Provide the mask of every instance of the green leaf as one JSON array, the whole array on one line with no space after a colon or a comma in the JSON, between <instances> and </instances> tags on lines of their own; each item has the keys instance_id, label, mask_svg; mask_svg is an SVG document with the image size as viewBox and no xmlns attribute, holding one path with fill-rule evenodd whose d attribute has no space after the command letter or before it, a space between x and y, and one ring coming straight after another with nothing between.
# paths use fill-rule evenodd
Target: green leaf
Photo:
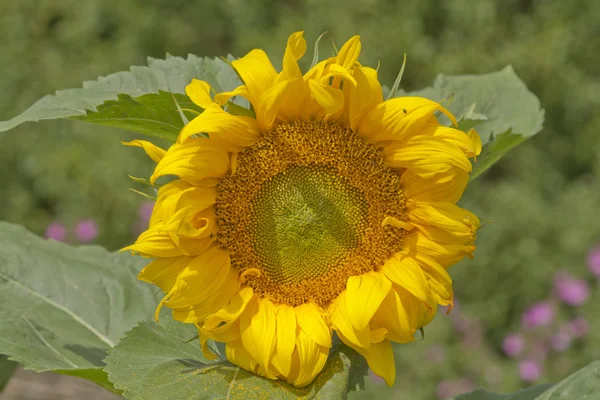
<instances>
[{"instance_id":1,"label":"green leaf","mask_svg":"<svg viewBox=\"0 0 600 400\"><path fill-rule=\"evenodd\" d=\"M454 400L532 400L537 399L537 396L553 385L548 384L539 385L510 394L497 394L488 392L482 389L478 389L472 392L457 396Z\"/></svg>"},{"instance_id":2,"label":"green leaf","mask_svg":"<svg viewBox=\"0 0 600 400\"><path fill-rule=\"evenodd\" d=\"M453 97L447 108L454 114L461 123L459 127L467 130L475 126L485 146L482 153L481 167L476 164L471 180L478 176L497 161L512 148L541 131L544 119L544 112L537 97L529 91L524 83L515 73L510 65L500 71L480 75L438 76L432 87L408 93L407 95L425 97L439 102L444 99ZM448 121L443 115L441 119L449 125Z\"/></svg>"},{"instance_id":3,"label":"green leaf","mask_svg":"<svg viewBox=\"0 0 600 400\"><path fill-rule=\"evenodd\" d=\"M14 371L18 365L17 363L8 359L8 356L0 354L0 394L4 388L12 377Z\"/></svg>"},{"instance_id":4,"label":"green leaf","mask_svg":"<svg viewBox=\"0 0 600 400\"><path fill-rule=\"evenodd\" d=\"M5 354L25 368L37 371L53 371L85 377L98 383L106 380L101 370L107 349L115 345L123 335L140 321L149 317L156 306L157 299L151 289L135 278L137 274L147 261L124 253L110 253L100 247L92 246L74 247L33 235L20 226L0 222L0 321L0 353Z\"/></svg>"},{"instance_id":5,"label":"green leaf","mask_svg":"<svg viewBox=\"0 0 600 400\"><path fill-rule=\"evenodd\" d=\"M568 399L587 400L594 400L598 399L600 391L600 361L595 361L571 375L565 379L543 392L540 396L536 397L535 400L564 400Z\"/></svg>"},{"instance_id":6,"label":"green leaf","mask_svg":"<svg viewBox=\"0 0 600 400\"><path fill-rule=\"evenodd\" d=\"M174 142L184 125L174 98L184 110L184 115L190 120L203 111L186 96L181 94L174 94L161 91L157 94L149 94L134 98L126 94L118 94L118 100L109 100L98 106L96 111L87 111L87 115L70 117L71 119L109 126L121 128L151 136L157 137Z\"/></svg>"},{"instance_id":7,"label":"green leaf","mask_svg":"<svg viewBox=\"0 0 600 400\"><path fill-rule=\"evenodd\" d=\"M298 390L284 382L258 377L230 363L223 358L211 362L204 358L197 341L185 343L197 334L196 329L191 325L173 321L168 315L160 319L160 324L153 322L144 322L129 332L119 344L109 351L105 369L109 374L109 378L116 388L123 389L123 396L129 399L163 399L167 398L224 399L252 398L263 399L295 399L299 397L317 399L332 399L345 398L350 386L358 381L350 382L350 376L357 380L355 369L360 358L358 354L344 346L339 346L330 357L324 369L310 386Z\"/></svg>"},{"instance_id":8,"label":"green leaf","mask_svg":"<svg viewBox=\"0 0 600 400\"><path fill-rule=\"evenodd\" d=\"M93 81L83 82L83 88L62 90L53 95L48 95L39 100L21 114L7 121L0 122L0 132L9 130L24 122L64 118L71 118L106 125L124 128L169 139L183 124L171 92L175 95L182 108L190 108L197 110L197 106L190 106L189 101L185 95L185 87L193 78L206 80L216 92L231 90L241 84L235 72L222 60L188 55L187 59L167 55L165 60L148 58L148 66L132 66L129 71L119 72ZM245 105L242 101L237 103Z\"/></svg>"}]
</instances>

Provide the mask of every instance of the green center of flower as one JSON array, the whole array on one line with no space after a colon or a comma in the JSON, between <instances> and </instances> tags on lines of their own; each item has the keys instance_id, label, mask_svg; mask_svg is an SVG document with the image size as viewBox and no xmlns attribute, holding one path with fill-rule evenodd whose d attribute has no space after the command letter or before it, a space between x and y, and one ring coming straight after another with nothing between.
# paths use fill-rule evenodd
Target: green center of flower
<instances>
[{"instance_id":1,"label":"green center of flower","mask_svg":"<svg viewBox=\"0 0 600 400\"><path fill-rule=\"evenodd\" d=\"M264 135L262 139L235 156L233 171L218 184L215 210L219 226L217 241L230 255L232 266L239 271L242 283L251 286L257 295L267 297L275 301L295 306L310 301L324 306L345 289L348 278L379 269L391 255L400 250L405 230L382 223L387 216L406 222L404 197L399 174L384 164L380 149L367 144L352 130L339 124L320 121L297 121L289 124L282 124Z\"/></svg>"},{"instance_id":2,"label":"green center of flower","mask_svg":"<svg viewBox=\"0 0 600 400\"><path fill-rule=\"evenodd\" d=\"M254 246L266 272L272 279L285 284L298 283L305 279L323 275L338 264L350 251L358 247L364 234L364 228L367 224L367 204L363 195L344 178L325 167L292 166L264 183L256 195L250 206L255 216L252 229L255 239Z\"/></svg>"}]
</instances>

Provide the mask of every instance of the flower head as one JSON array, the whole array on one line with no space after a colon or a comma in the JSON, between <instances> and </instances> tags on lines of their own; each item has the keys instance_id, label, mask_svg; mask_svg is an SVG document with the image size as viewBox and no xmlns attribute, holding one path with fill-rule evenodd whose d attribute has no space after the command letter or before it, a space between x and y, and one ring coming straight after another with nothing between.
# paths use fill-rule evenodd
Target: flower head
<instances>
[{"instance_id":1,"label":"flower head","mask_svg":"<svg viewBox=\"0 0 600 400\"><path fill-rule=\"evenodd\" d=\"M467 133L439 124L435 114L440 111L456 123L454 116L436 102L419 97L402 97L384 101L376 70L357 63L362 42L357 35L344 44L337 55L322 61L303 75L297 61L307 51L302 31L290 35L283 60L283 69L278 73L263 50L254 50L231 64L244 84L229 93L213 93L208 82L193 80L186 88L187 96L205 110L182 129L176 143L166 151L140 140L127 145L143 147L157 165L150 182L171 174L179 178L160 187L148 228L128 250L155 259L140 273L140 279L159 285L167 294L158 306L171 307L175 319L197 325L205 356L212 357L206 340L225 342L227 359L243 368L271 379L281 379L299 387L308 385L325 365L332 343L332 332L366 359L372 371L392 385L396 374L391 342L404 343L414 340L414 333L434 319L438 305L453 305L452 282L446 269L475 250L473 242L480 222L474 214L457 206L472 169L469 159L479 154L482 145L475 131ZM253 108L241 114L231 101L236 95L246 98Z\"/></svg>"},{"instance_id":2,"label":"flower head","mask_svg":"<svg viewBox=\"0 0 600 400\"><path fill-rule=\"evenodd\" d=\"M520 334L511 334L506 336L503 342L503 348L504 352L507 356L512 358L516 357L522 353L525 345L524 337Z\"/></svg>"},{"instance_id":3,"label":"flower head","mask_svg":"<svg viewBox=\"0 0 600 400\"><path fill-rule=\"evenodd\" d=\"M549 302L543 301L535 304L526 309L521 318L521 322L522 326L526 329L533 329L537 327L550 325L554 320L555 316L555 312L553 306Z\"/></svg>"},{"instance_id":4,"label":"flower head","mask_svg":"<svg viewBox=\"0 0 600 400\"><path fill-rule=\"evenodd\" d=\"M597 246L589 252L587 259L588 268L593 275L599 278L600 278L600 246Z\"/></svg>"},{"instance_id":5,"label":"flower head","mask_svg":"<svg viewBox=\"0 0 600 400\"><path fill-rule=\"evenodd\" d=\"M88 243L92 241L97 237L98 233L98 227L95 221L90 219L86 219L80 221L75 228L75 233L76 237L80 242L84 243Z\"/></svg>"},{"instance_id":6,"label":"flower head","mask_svg":"<svg viewBox=\"0 0 600 400\"><path fill-rule=\"evenodd\" d=\"M540 364L534 361L530 360L524 360L519 363L519 374L522 380L526 382L532 382L538 380L541 376L542 372L542 368Z\"/></svg>"},{"instance_id":7,"label":"flower head","mask_svg":"<svg viewBox=\"0 0 600 400\"><path fill-rule=\"evenodd\" d=\"M62 242L66 240L66 229L64 225L59 222L55 221L50 223L47 227L45 231L45 236L47 239L51 239Z\"/></svg>"},{"instance_id":8,"label":"flower head","mask_svg":"<svg viewBox=\"0 0 600 400\"><path fill-rule=\"evenodd\" d=\"M565 303L572 306L579 306L585 303L590 295L589 291L589 287L586 281L581 279L576 279L569 274L563 271L561 271L555 275L554 284L555 293Z\"/></svg>"}]
</instances>

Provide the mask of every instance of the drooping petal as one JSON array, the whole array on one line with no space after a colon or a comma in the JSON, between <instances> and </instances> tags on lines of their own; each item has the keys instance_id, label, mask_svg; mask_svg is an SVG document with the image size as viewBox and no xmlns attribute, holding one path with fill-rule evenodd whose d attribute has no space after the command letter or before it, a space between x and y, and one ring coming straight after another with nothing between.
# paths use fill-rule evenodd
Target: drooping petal
<instances>
[{"instance_id":1,"label":"drooping petal","mask_svg":"<svg viewBox=\"0 0 600 400\"><path fill-rule=\"evenodd\" d=\"M361 330L356 330L353 326L348 315L348 308L347 301L348 295L347 290L339 294L331 308L331 319L332 327L337 331L338 335L344 335L353 345L363 347L369 346L371 341L370 332L370 328L366 327Z\"/></svg>"},{"instance_id":2,"label":"drooping petal","mask_svg":"<svg viewBox=\"0 0 600 400\"><path fill-rule=\"evenodd\" d=\"M441 174L431 179L425 179L410 170L404 171L401 177L401 182L406 192L407 198L423 201L430 201L434 202L445 201L455 204L461 197L469 180L469 172L457 169L452 171L450 175Z\"/></svg>"},{"instance_id":3,"label":"drooping petal","mask_svg":"<svg viewBox=\"0 0 600 400\"><path fill-rule=\"evenodd\" d=\"M229 303L213 314L207 316L201 328L203 334L215 340L226 342L229 336L239 337L239 325L235 325L246 308L247 305L253 297L254 293L252 287L243 287L233 296ZM231 330L236 330L236 332L231 332Z\"/></svg>"},{"instance_id":4,"label":"drooping petal","mask_svg":"<svg viewBox=\"0 0 600 400\"><path fill-rule=\"evenodd\" d=\"M341 90L332 88L332 87L318 82L314 80L309 80L308 82L311 95L313 100L317 102L328 116L334 114L344 106L344 96Z\"/></svg>"},{"instance_id":5,"label":"drooping petal","mask_svg":"<svg viewBox=\"0 0 600 400\"><path fill-rule=\"evenodd\" d=\"M255 359L260 363L263 368L268 369L269 364L274 352L276 341L277 309L270 300L254 298L247 306L245 311L240 318L240 327L242 343L251 355Z\"/></svg>"},{"instance_id":6,"label":"drooping petal","mask_svg":"<svg viewBox=\"0 0 600 400\"><path fill-rule=\"evenodd\" d=\"M306 303L294 308L297 320L300 327L309 338L321 346L331 347L331 331L324 319L323 314L319 307L313 303Z\"/></svg>"},{"instance_id":7,"label":"drooping petal","mask_svg":"<svg viewBox=\"0 0 600 400\"><path fill-rule=\"evenodd\" d=\"M207 133L213 142L219 144L228 151L240 151L242 148L250 146L260 139L260 134L258 126L255 119L241 116L234 116L228 113L215 103L213 103L205 109L205 111L187 124L181 131L178 138L178 143L183 144L195 140L193 136L202 133Z\"/></svg>"},{"instance_id":8,"label":"drooping petal","mask_svg":"<svg viewBox=\"0 0 600 400\"><path fill-rule=\"evenodd\" d=\"M233 66L241 78L248 91L250 101L256 108L258 101L262 96L272 85L276 78L277 74L267 55L263 50L256 49L251 51L245 56L240 59L232 61Z\"/></svg>"},{"instance_id":9,"label":"drooping petal","mask_svg":"<svg viewBox=\"0 0 600 400\"><path fill-rule=\"evenodd\" d=\"M355 87L350 86L349 89L350 94L349 99L349 120L351 129L357 131L359 123L366 114L379 104L382 100L382 90L377 77L377 71L371 68L361 67L354 68L354 76L356 83Z\"/></svg>"},{"instance_id":10,"label":"drooping petal","mask_svg":"<svg viewBox=\"0 0 600 400\"><path fill-rule=\"evenodd\" d=\"M320 346L301 330L300 330L297 337L296 343L298 359L299 359L299 374L291 383L297 387L303 387L311 383L316 376L323 368L327 360L329 348L324 346Z\"/></svg>"},{"instance_id":11,"label":"drooping petal","mask_svg":"<svg viewBox=\"0 0 600 400\"><path fill-rule=\"evenodd\" d=\"M159 163L150 179L151 183L155 182L157 178L167 175L175 175L184 180L193 183L209 178L222 178L229 169L230 164L229 157L226 151L213 142L202 137L184 144L174 144Z\"/></svg>"},{"instance_id":12,"label":"drooping petal","mask_svg":"<svg viewBox=\"0 0 600 400\"><path fill-rule=\"evenodd\" d=\"M377 375L383 378L388 386L392 387L395 381L396 373L393 350L389 340L384 340L380 342L372 344L367 348L355 348L356 351L364 357L368 364L370 369Z\"/></svg>"},{"instance_id":13,"label":"drooping petal","mask_svg":"<svg viewBox=\"0 0 600 400\"><path fill-rule=\"evenodd\" d=\"M379 104L368 113L362 120L358 127L358 131L368 143L375 143L392 140L402 140L409 136L418 135L425 128L431 129L439 125L434 113L437 111L444 113L456 125L456 118L440 104L424 98L416 97L400 97L391 99Z\"/></svg>"},{"instance_id":14,"label":"drooping petal","mask_svg":"<svg viewBox=\"0 0 600 400\"><path fill-rule=\"evenodd\" d=\"M429 290L426 278L418 262L411 258L407 258L392 257L386 261L381 270L391 281L398 285L403 287L421 301L427 301L427 294Z\"/></svg>"},{"instance_id":15,"label":"drooping petal","mask_svg":"<svg viewBox=\"0 0 600 400\"><path fill-rule=\"evenodd\" d=\"M472 166L468 159L462 151L456 147L442 140L429 136L420 135L409 138L407 141L394 141L384 147L383 155L385 163L395 168L406 168L422 178L429 179L448 172L455 168L469 172L472 170Z\"/></svg>"},{"instance_id":16,"label":"drooping petal","mask_svg":"<svg viewBox=\"0 0 600 400\"><path fill-rule=\"evenodd\" d=\"M138 279L139 279L145 282L152 283L158 286L166 293L167 293L173 288L178 274L189 264L193 257L183 256L175 257L159 258L146 265L138 275Z\"/></svg>"},{"instance_id":17,"label":"drooping petal","mask_svg":"<svg viewBox=\"0 0 600 400\"><path fill-rule=\"evenodd\" d=\"M258 368L258 362L254 359L250 353L245 347L241 339L237 339L226 343L226 358L232 363L241 367L246 370L251 372L256 373Z\"/></svg>"},{"instance_id":18,"label":"drooping petal","mask_svg":"<svg viewBox=\"0 0 600 400\"><path fill-rule=\"evenodd\" d=\"M376 272L371 272L361 275L353 276L348 279L346 292L347 313L349 321L356 330L363 330L368 324L372 317L391 288L391 283L383 274Z\"/></svg>"},{"instance_id":19,"label":"drooping petal","mask_svg":"<svg viewBox=\"0 0 600 400\"><path fill-rule=\"evenodd\" d=\"M192 82L186 86L185 91L187 96L197 105L204 109L206 109L214 103L213 99L210 95L210 85L205 81L200 80L196 79L192 79Z\"/></svg>"},{"instance_id":20,"label":"drooping petal","mask_svg":"<svg viewBox=\"0 0 600 400\"><path fill-rule=\"evenodd\" d=\"M338 54L336 58L336 63L340 65L344 68L348 70L352 68L358 59L361 51L361 45L360 36L356 35L351 38L343 45Z\"/></svg>"},{"instance_id":21,"label":"drooping petal","mask_svg":"<svg viewBox=\"0 0 600 400\"><path fill-rule=\"evenodd\" d=\"M374 315L372 320L375 325L383 327L387 330L386 338L397 343L406 343L414 340L413 334L415 329L411 327L408 314L409 310L407 310L396 290L392 288L389 292Z\"/></svg>"},{"instance_id":22,"label":"drooping petal","mask_svg":"<svg viewBox=\"0 0 600 400\"><path fill-rule=\"evenodd\" d=\"M150 142L142 140L135 140L128 142L121 142L124 146L139 147L143 148L146 153L155 163L159 163L165 155L166 151Z\"/></svg>"},{"instance_id":23,"label":"drooping petal","mask_svg":"<svg viewBox=\"0 0 600 400\"><path fill-rule=\"evenodd\" d=\"M275 351L274 360L277 364L279 372L284 376L289 376L292 365L292 358L296 345L297 328L296 317L293 307L283 304L277 305L277 341Z\"/></svg>"}]
</instances>

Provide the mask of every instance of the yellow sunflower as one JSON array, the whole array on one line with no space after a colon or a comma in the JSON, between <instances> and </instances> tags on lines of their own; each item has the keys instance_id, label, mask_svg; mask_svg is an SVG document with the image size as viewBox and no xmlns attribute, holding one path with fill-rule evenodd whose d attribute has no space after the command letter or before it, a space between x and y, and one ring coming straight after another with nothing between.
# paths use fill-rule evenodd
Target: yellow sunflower
<instances>
[{"instance_id":1,"label":"yellow sunflower","mask_svg":"<svg viewBox=\"0 0 600 400\"><path fill-rule=\"evenodd\" d=\"M337 55L320 62L303 75L296 61L307 51L302 31L289 36L281 73L276 71L264 51L256 49L231 64L244 84L231 92L212 94L208 83L194 79L186 88L187 96L205 110L182 129L175 144L166 151L142 140L125 144L142 147L157 164L150 181L169 175L178 178L160 187L149 227L127 250L155 259L140 272L139 279L158 285L166 294L159 305L171 308L175 319L197 325L204 354L212 359L206 340L226 343L226 357L233 363L253 373L302 387L310 383L326 364L334 334L364 357L373 371L392 385L396 375L391 342L404 343L414 340L414 333L434 318L438 305L453 306L452 282L446 269L475 250L473 243L480 222L474 214L455 205L463 193L473 166L468 158L478 156L482 145L476 132L466 133L440 124L434 113L442 112L456 125L455 117L435 101L417 97L401 97L384 101L376 70L358 63L361 44L358 35L346 42ZM234 95L246 98L253 107L242 114L228 102Z\"/></svg>"}]
</instances>

